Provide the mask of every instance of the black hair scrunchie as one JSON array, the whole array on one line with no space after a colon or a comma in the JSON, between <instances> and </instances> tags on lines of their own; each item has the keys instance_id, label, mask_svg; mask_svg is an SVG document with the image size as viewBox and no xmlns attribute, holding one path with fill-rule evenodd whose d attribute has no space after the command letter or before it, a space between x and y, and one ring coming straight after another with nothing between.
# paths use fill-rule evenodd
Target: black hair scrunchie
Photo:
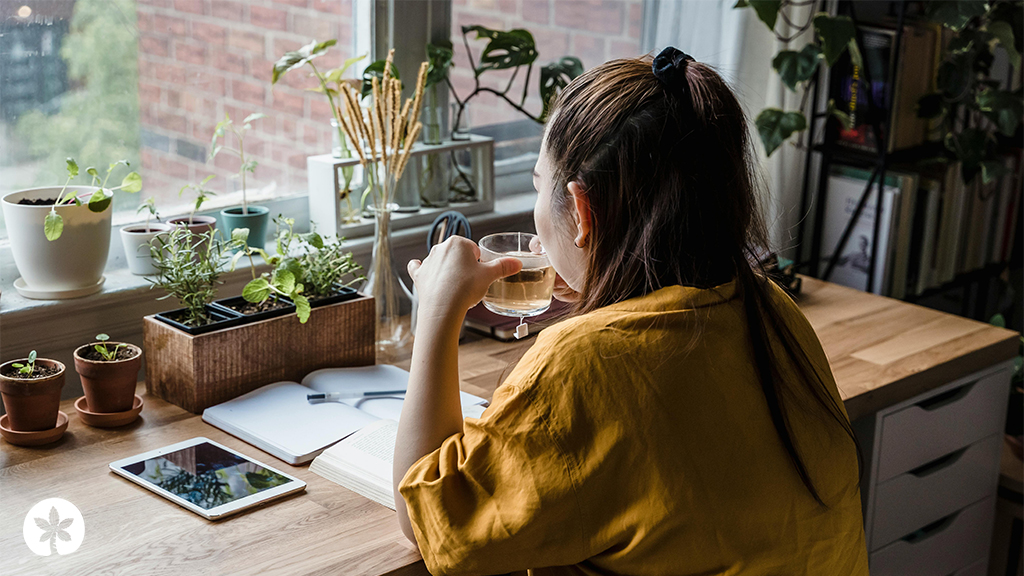
<instances>
[{"instance_id":1,"label":"black hair scrunchie","mask_svg":"<svg viewBox=\"0 0 1024 576\"><path fill-rule=\"evenodd\" d=\"M671 92L692 108L690 88L686 75L687 62L695 61L691 56L673 47L667 47L653 60L652 69L654 74L667 88Z\"/></svg>"}]
</instances>

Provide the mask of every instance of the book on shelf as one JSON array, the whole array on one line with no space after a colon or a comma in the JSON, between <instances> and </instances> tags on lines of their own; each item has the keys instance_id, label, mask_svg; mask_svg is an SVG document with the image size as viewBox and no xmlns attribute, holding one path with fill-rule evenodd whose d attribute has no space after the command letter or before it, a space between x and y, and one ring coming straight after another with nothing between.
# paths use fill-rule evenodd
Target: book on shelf
<instances>
[{"instance_id":1,"label":"book on shelf","mask_svg":"<svg viewBox=\"0 0 1024 576\"><path fill-rule=\"evenodd\" d=\"M301 382L279 382L267 385L234 399L206 409L202 417L204 421L292 465L302 464L313 459L330 446L381 420L398 420L405 392L382 396L345 398L335 402L310 402L306 395L318 393L360 394L370 392L404 391L408 385L408 371L387 364L362 367L324 369L311 372ZM483 413L486 400L461 391L461 399L464 417L476 417Z\"/></svg>"},{"instance_id":2,"label":"book on shelf","mask_svg":"<svg viewBox=\"0 0 1024 576\"><path fill-rule=\"evenodd\" d=\"M921 177L918 192L917 213L915 217L915 229L921 232L914 234L914 243L919 249L912 248L910 260L912 267L916 264L916 277L913 283L914 293L919 294L931 287L934 283L936 263L936 247L939 241L939 216L941 211L942 195L942 180L937 178Z\"/></svg>"},{"instance_id":3,"label":"book on shelf","mask_svg":"<svg viewBox=\"0 0 1024 576\"><path fill-rule=\"evenodd\" d=\"M887 176L883 191L882 211L880 217L877 251L873 247L878 191L878 183L873 183L863 208L854 224L850 235L838 258L829 280L856 289L868 291L868 275L870 263L874 258L875 266L874 281L869 291L880 294L887 294L892 273L894 234L899 207L900 179L893 176ZM866 188L870 173L856 168L837 166L829 177L822 232L823 244L822 268L827 266Z\"/></svg>"},{"instance_id":4,"label":"book on shelf","mask_svg":"<svg viewBox=\"0 0 1024 576\"><path fill-rule=\"evenodd\" d=\"M842 146L869 152L878 152L878 148L874 127L876 123L889 134L882 134L889 152L921 145L928 139L930 121L917 117L917 104L919 99L933 90L938 31L930 25L909 25L904 27L899 58L895 53L896 31L894 27L858 26L863 67L855 67L847 51L831 70L829 95L839 109L849 114L853 124L851 129L840 128L837 143ZM895 68L891 105L886 99L890 72Z\"/></svg>"}]
</instances>

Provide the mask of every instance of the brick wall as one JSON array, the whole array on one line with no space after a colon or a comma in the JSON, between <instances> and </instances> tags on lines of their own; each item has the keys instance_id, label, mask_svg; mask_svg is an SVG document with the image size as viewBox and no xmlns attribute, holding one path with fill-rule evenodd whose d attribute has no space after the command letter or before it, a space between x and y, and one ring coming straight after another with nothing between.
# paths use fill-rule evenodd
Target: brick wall
<instances>
[{"instance_id":1,"label":"brick wall","mask_svg":"<svg viewBox=\"0 0 1024 576\"><path fill-rule=\"evenodd\" d=\"M473 89L473 77L462 42L461 27L467 25L481 25L495 29L525 28L534 35L539 55L529 85L526 109L535 114L542 110L539 95L539 66L569 55L579 57L587 69L614 58L636 56L640 53L640 32L642 17L642 0L453 0L452 39L455 50L455 67L451 76L453 84L460 97L468 95ZM481 126L524 119L522 115L494 96L485 93L473 98L469 110L470 126ZM488 71L481 77L484 85L503 89L510 76L504 71ZM487 41L470 41L474 57L478 58ZM522 95L522 77L515 79L514 89L509 94Z\"/></svg>"},{"instance_id":2,"label":"brick wall","mask_svg":"<svg viewBox=\"0 0 1024 576\"><path fill-rule=\"evenodd\" d=\"M185 183L201 181L208 173L218 175L209 185L220 195L237 189L238 159L221 152L213 162L205 162L215 126L228 112L237 123L255 111L268 115L255 123L246 138L246 149L259 164L249 189L279 194L306 190L306 156L330 152L331 141L330 112L325 96L304 90L317 84L304 70L291 72L271 88L272 63L286 51L296 49L314 39L338 38L338 45L315 63L325 71L352 55L352 0L138 0L140 124L143 142L142 160L147 193L155 195L165 210L180 202L177 192Z\"/></svg>"}]
</instances>

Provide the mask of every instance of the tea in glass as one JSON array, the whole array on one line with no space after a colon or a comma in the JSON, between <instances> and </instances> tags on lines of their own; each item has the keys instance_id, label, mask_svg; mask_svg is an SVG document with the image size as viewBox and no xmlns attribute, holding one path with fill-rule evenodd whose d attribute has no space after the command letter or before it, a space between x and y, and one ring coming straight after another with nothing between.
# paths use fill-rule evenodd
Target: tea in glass
<instances>
[{"instance_id":1,"label":"tea in glass","mask_svg":"<svg viewBox=\"0 0 1024 576\"><path fill-rule=\"evenodd\" d=\"M556 274L535 235L521 232L493 234L482 239L479 244L481 251L481 261L485 262L504 257L513 257L518 259L524 264L522 270L514 275L497 280L491 284L483 300L484 305L488 310L501 315L515 317L529 317L538 315L546 311L550 306Z\"/></svg>"}]
</instances>

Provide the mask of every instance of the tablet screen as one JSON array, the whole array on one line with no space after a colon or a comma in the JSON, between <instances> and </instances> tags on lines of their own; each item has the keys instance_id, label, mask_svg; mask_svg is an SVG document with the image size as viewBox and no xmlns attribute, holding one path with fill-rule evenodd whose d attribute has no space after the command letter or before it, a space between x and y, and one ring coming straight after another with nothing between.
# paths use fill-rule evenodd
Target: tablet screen
<instances>
[{"instance_id":1,"label":"tablet screen","mask_svg":"<svg viewBox=\"0 0 1024 576\"><path fill-rule=\"evenodd\" d=\"M289 482L288 478L240 456L209 443L204 442L187 448L127 465L122 469L149 483L178 496L206 510L214 508Z\"/></svg>"}]
</instances>

